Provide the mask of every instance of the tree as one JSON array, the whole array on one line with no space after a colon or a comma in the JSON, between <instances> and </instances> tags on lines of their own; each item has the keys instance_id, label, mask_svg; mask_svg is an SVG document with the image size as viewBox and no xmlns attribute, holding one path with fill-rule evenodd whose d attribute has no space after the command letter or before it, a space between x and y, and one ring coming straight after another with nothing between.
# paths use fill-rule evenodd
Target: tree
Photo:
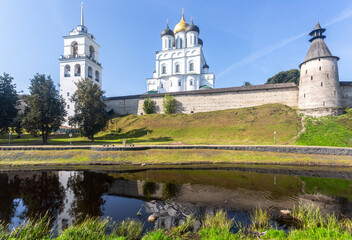
<instances>
[{"instance_id":1,"label":"tree","mask_svg":"<svg viewBox=\"0 0 352 240\"><path fill-rule=\"evenodd\" d=\"M163 109L166 114L170 114L174 113L174 112L176 108L176 101L174 97L168 94L165 94L164 98L163 99Z\"/></svg>"},{"instance_id":2,"label":"tree","mask_svg":"<svg viewBox=\"0 0 352 240\"><path fill-rule=\"evenodd\" d=\"M144 100L143 105L143 110L145 114L152 114L154 111L154 102L148 95L148 98Z\"/></svg>"},{"instance_id":3,"label":"tree","mask_svg":"<svg viewBox=\"0 0 352 240\"><path fill-rule=\"evenodd\" d=\"M26 99L27 106L25 111L25 115L23 119L23 127L29 132L34 135L38 135L41 134L42 138L43 144L47 144L48 138L52 131L58 129L64 121L66 114L65 107L65 103L62 97L60 97L59 92L55 87L54 83L50 76L46 76L43 74L36 74L32 80L31 78L31 84L29 88L30 94Z\"/></svg>"},{"instance_id":4,"label":"tree","mask_svg":"<svg viewBox=\"0 0 352 240\"><path fill-rule=\"evenodd\" d=\"M4 73L3 76L0 76L0 133L4 133L8 132L9 128L13 122L17 115L18 111L18 95L16 89L16 85L12 83L13 79L9 74Z\"/></svg>"},{"instance_id":5,"label":"tree","mask_svg":"<svg viewBox=\"0 0 352 240\"><path fill-rule=\"evenodd\" d=\"M282 83L293 82L297 85L299 85L300 73L301 72L297 69L293 69L289 70L280 72L267 80L266 84L271 84Z\"/></svg>"},{"instance_id":6,"label":"tree","mask_svg":"<svg viewBox=\"0 0 352 240\"><path fill-rule=\"evenodd\" d=\"M251 82L245 81L243 85L244 86L251 86L253 84L249 83Z\"/></svg>"},{"instance_id":7,"label":"tree","mask_svg":"<svg viewBox=\"0 0 352 240\"><path fill-rule=\"evenodd\" d=\"M83 79L77 83L76 82L77 90L71 98L75 105L74 116L70 118L70 125L77 125L82 135L86 137L92 141L94 141L94 135L103 129L106 125L108 121L108 117L103 100L103 95L104 93L97 84L93 83L89 78Z\"/></svg>"}]
</instances>

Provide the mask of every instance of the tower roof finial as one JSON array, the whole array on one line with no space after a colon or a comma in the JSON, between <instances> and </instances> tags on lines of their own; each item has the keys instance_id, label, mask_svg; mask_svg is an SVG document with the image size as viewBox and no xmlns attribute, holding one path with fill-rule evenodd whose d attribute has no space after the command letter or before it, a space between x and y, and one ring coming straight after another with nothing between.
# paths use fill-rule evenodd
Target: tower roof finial
<instances>
[{"instance_id":1,"label":"tower roof finial","mask_svg":"<svg viewBox=\"0 0 352 240\"><path fill-rule=\"evenodd\" d=\"M83 6L83 2L82 0L81 7L81 25L84 26L84 19Z\"/></svg>"},{"instance_id":2,"label":"tower roof finial","mask_svg":"<svg viewBox=\"0 0 352 240\"><path fill-rule=\"evenodd\" d=\"M169 28L168 22L168 18L167 21L167 28Z\"/></svg>"}]
</instances>

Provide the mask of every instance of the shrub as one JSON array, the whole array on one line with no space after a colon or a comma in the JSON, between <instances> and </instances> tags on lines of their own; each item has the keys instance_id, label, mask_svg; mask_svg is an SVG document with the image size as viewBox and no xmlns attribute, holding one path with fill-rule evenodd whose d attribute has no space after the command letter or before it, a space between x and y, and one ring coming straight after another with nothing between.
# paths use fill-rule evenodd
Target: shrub
<instances>
[{"instance_id":1,"label":"shrub","mask_svg":"<svg viewBox=\"0 0 352 240\"><path fill-rule=\"evenodd\" d=\"M149 97L148 98L144 100L143 105L143 110L145 114L150 114L154 113L154 101L150 99L152 98Z\"/></svg>"},{"instance_id":2,"label":"shrub","mask_svg":"<svg viewBox=\"0 0 352 240\"><path fill-rule=\"evenodd\" d=\"M117 230L117 235L120 236L125 237L130 240L139 239L141 238L142 233L144 225L144 224L137 220L131 219L128 218L120 223Z\"/></svg>"},{"instance_id":3,"label":"shrub","mask_svg":"<svg viewBox=\"0 0 352 240\"><path fill-rule=\"evenodd\" d=\"M163 107L164 113L169 114L175 113L174 112L176 108L176 101L174 97L168 94L165 94L164 98L163 99Z\"/></svg>"}]
</instances>

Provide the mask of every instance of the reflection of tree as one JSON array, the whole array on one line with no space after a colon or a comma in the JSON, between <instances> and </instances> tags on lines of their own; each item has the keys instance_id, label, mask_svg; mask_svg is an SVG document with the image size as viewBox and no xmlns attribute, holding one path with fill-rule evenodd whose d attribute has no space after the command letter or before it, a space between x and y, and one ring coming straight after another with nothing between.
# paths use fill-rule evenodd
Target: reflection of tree
<instances>
[{"instance_id":1,"label":"reflection of tree","mask_svg":"<svg viewBox=\"0 0 352 240\"><path fill-rule=\"evenodd\" d=\"M162 197L163 201L165 201L176 196L177 189L177 185L171 183L167 183L163 185L162 192Z\"/></svg>"},{"instance_id":2,"label":"reflection of tree","mask_svg":"<svg viewBox=\"0 0 352 240\"><path fill-rule=\"evenodd\" d=\"M32 217L38 215L44 215L47 211L49 214L49 216L53 217L62 209L63 205L63 200L65 196L64 188L60 184L58 174L49 172L41 172L30 177L23 179L16 178L15 183L19 188L19 194L22 199L26 209L21 215L22 218L27 218Z\"/></svg>"},{"instance_id":3,"label":"reflection of tree","mask_svg":"<svg viewBox=\"0 0 352 240\"><path fill-rule=\"evenodd\" d=\"M8 181L8 177L7 174L0 174L0 220L5 222L6 223L10 223L11 219L14 215L15 209L16 207L14 201L14 192L11 190L13 189L11 185Z\"/></svg>"},{"instance_id":4,"label":"reflection of tree","mask_svg":"<svg viewBox=\"0 0 352 240\"><path fill-rule=\"evenodd\" d=\"M154 193L155 193L156 188L156 184L152 182L145 182L142 187L143 191L143 195L147 200L147 201L149 200L151 195Z\"/></svg>"},{"instance_id":5,"label":"reflection of tree","mask_svg":"<svg viewBox=\"0 0 352 240\"><path fill-rule=\"evenodd\" d=\"M70 177L68 181L68 185L72 190L74 194L75 198L71 207L71 215L78 219L81 217L90 216L102 216L103 206L105 202L102 198L103 194L108 191L108 188L112 181L112 178L105 174L89 172L85 172L82 174L78 174Z\"/></svg>"}]
</instances>

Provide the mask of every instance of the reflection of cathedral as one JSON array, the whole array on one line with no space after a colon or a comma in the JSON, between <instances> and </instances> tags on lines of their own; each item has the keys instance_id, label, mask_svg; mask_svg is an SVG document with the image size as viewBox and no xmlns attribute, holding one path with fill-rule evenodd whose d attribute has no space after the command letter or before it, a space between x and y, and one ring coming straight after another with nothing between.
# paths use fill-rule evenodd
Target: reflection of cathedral
<instances>
[{"instance_id":1,"label":"reflection of cathedral","mask_svg":"<svg viewBox=\"0 0 352 240\"><path fill-rule=\"evenodd\" d=\"M213 73L208 73L209 67L206 62L203 52L203 41L199 38L200 28L194 24L192 18L190 26L184 19L184 14L182 14L182 19L175 27L173 31L168 26L161 32L162 50L156 53L156 68L153 75L153 78L147 79L147 87L148 93L156 93L185 91L202 89L213 88L215 76Z\"/></svg>"}]
</instances>

